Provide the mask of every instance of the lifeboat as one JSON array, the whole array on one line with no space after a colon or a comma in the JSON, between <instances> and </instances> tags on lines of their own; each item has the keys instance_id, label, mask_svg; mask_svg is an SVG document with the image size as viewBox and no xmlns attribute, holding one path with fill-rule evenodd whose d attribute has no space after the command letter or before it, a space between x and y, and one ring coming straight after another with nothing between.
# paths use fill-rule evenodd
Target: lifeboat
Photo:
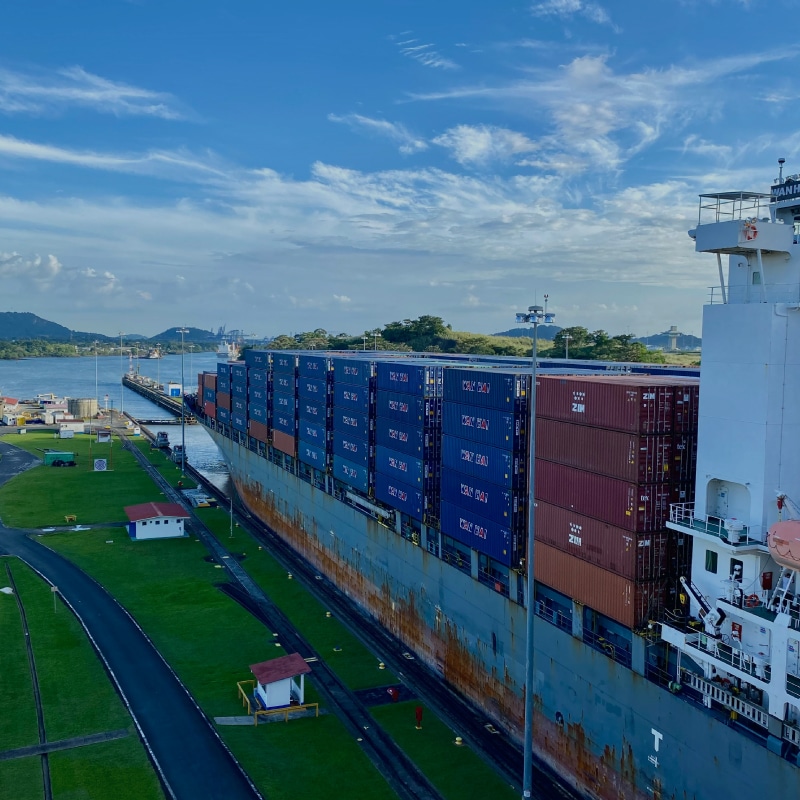
<instances>
[{"instance_id":1,"label":"lifeboat","mask_svg":"<svg viewBox=\"0 0 800 800\"><path fill-rule=\"evenodd\" d=\"M781 566L794 570L800 569L800 520L787 520L775 523L770 528L768 534L768 546L773 559Z\"/></svg>"}]
</instances>

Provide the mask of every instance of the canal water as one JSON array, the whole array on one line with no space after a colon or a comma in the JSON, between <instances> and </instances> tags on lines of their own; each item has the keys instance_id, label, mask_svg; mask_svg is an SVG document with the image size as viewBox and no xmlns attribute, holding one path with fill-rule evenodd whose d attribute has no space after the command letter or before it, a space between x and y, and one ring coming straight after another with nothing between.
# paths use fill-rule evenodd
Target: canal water
<instances>
[{"instance_id":1,"label":"canal water","mask_svg":"<svg viewBox=\"0 0 800 800\"><path fill-rule=\"evenodd\" d=\"M59 397L82 398L97 398L99 407L127 412L134 417L142 419L163 419L170 416L167 412L145 398L122 386L122 375L131 369L156 380L165 385L169 382L181 383L181 355L167 355L160 359L134 359L116 356L61 358L37 358L14 361L0 360L0 395L20 399L34 399L37 395L52 393ZM222 491L228 491L228 470L217 447L203 426L197 424L184 426L187 456L189 463ZM183 358L183 369L187 393L197 392L197 372L217 370L216 352L205 353L187 353ZM181 425L148 426L152 431L166 431L172 445L181 443Z\"/></svg>"}]
</instances>

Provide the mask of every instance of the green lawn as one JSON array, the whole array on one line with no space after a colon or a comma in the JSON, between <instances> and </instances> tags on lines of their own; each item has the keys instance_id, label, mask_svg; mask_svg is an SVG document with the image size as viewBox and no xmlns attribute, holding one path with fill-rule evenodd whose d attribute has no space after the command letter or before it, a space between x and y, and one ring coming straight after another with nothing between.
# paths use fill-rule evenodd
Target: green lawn
<instances>
[{"instance_id":1,"label":"green lawn","mask_svg":"<svg viewBox=\"0 0 800 800\"><path fill-rule=\"evenodd\" d=\"M198 509L198 516L230 550L236 552L241 548L248 555L243 565L249 574L351 690L357 690L396 683L397 679L390 671L379 669L379 658L374 655L341 623L336 619L335 612L331 612L331 617L326 616L327 610L296 580L288 578L288 573L273 556L259 547L246 531L234 527L234 539L230 540L230 515L223 509Z\"/></svg>"},{"instance_id":2,"label":"green lawn","mask_svg":"<svg viewBox=\"0 0 800 800\"><path fill-rule=\"evenodd\" d=\"M415 707L420 704L414 700L400 703L380 706L372 708L372 715L428 778L444 798L455 800L466 798L490 798L494 800L513 799L519 796L518 792L505 781L469 747L454 745L457 734L431 713L423 709L422 730L416 728Z\"/></svg>"},{"instance_id":3,"label":"green lawn","mask_svg":"<svg viewBox=\"0 0 800 800\"><path fill-rule=\"evenodd\" d=\"M75 453L77 466L72 468L39 466L26 471L0 488L0 515L6 525L26 528L65 525L65 515L75 515L79 524L126 522L123 506L162 500L163 496L150 478L138 465L133 455L125 451L116 439L113 444L99 444L90 436L76 434L75 438L66 440L53 439L53 433L38 432L14 437L6 437L5 441L41 457L45 449L64 449ZM106 458L110 469L104 472L96 472L90 467L94 458Z\"/></svg>"},{"instance_id":4,"label":"green lawn","mask_svg":"<svg viewBox=\"0 0 800 800\"><path fill-rule=\"evenodd\" d=\"M25 610L36 666L43 708L47 740L52 741L111 730L127 729L130 736L117 742L89 746L49 756L55 800L78 797L115 800L120 796L116 780L124 779L127 794L121 796L149 800L163 797L158 780L129 716L78 621L60 600L56 600L55 610L50 586L20 561L0 558L0 583L5 584L5 565L9 564ZM0 653L0 695L4 712L0 735L0 747L4 750L38 743L34 698L21 624L16 602L12 596L0 595L0 618L5 635ZM0 797L42 798L41 760L37 755L0 763ZM70 764L67 778L63 778L57 767L59 763ZM117 758L111 758L106 754L110 745L116 745ZM74 786L90 787L92 792L81 794L75 792ZM119 764L122 772L108 772L112 764Z\"/></svg>"}]
</instances>

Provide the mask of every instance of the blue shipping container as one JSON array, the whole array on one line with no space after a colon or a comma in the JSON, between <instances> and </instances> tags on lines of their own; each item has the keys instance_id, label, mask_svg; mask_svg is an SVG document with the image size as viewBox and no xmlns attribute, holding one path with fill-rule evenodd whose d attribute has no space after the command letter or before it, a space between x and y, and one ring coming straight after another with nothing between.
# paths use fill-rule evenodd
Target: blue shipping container
<instances>
[{"instance_id":1,"label":"blue shipping container","mask_svg":"<svg viewBox=\"0 0 800 800\"><path fill-rule=\"evenodd\" d=\"M411 487L388 476L378 473L375 477L375 497L382 502L407 514L411 517L421 521L423 517L424 506L423 495L419 489Z\"/></svg>"},{"instance_id":2,"label":"blue shipping container","mask_svg":"<svg viewBox=\"0 0 800 800\"><path fill-rule=\"evenodd\" d=\"M334 385L334 405L339 407L348 408L367 414L369 413L370 391L369 387L338 383Z\"/></svg>"},{"instance_id":3,"label":"blue shipping container","mask_svg":"<svg viewBox=\"0 0 800 800\"><path fill-rule=\"evenodd\" d=\"M444 369L443 384L443 394L445 401L474 406L510 410L524 406L530 391L530 374L505 372L496 370L464 369L454 369L449 367Z\"/></svg>"},{"instance_id":4,"label":"blue shipping container","mask_svg":"<svg viewBox=\"0 0 800 800\"><path fill-rule=\"evenodd\" d=\"M321 449L301 440L298 443L298 452L297 457L299 460L320 470L325 471L327 464L327 458L325 450Z\"/></svg>"},{"instance_id":5,"label":"blue shipping container","mask_svg":"<svg viewBox=\"0 0 800 800\"><path fill-rule=\"evenodd\" d=\"M442 367L409 363L405 361L382 361L377 363L377 385L380 389L418 396L441 396Z\"/></svg>"},{"instance_id":6,"label":"blue shipping container","mask_svg":"<svg viewBox=\"0 0 800 800\"><path fill-rule=\"evenodd\" d=\"M302 398L297 401L298 416L303 419L318 423L324 424L327 418L326 405L317 403Z\"/></svg>"},{"instance_id":7,"label":"blue shipping container","mask_svg":"<svg viewBox=\"0 0 800 800\"><path fill-rule=\"evenodd\" d=\"M267 387L255 386L251 385L248 390L248 401L252 404L260 405L267 409L268 396Z\"/></svg>"},{"instance_id":8,"label":"blue shipping container","mask_svg":"<svg viewBox=\"0 0 800 800\"><path fill-rule=\"evenodd\" d=\"M203 387L203 402L209 402L215 404L216 402L216 392L214 388Z\"/></svg>"},{"instance_id":9,"label":"blue shipping container","mask_svg":"<svg viewBox=\"0 0 800 800\"><path fill-rule=\"evenodd\" d=\"M441 505L440 520L442 533L447 535L507 566L511 566L513 557L514 537L510 530L469 511L468 512L444 501Z\"/></svg>"},{"instance_id":10,"label":"blue shipping container","mask_svg":"<svg viewBox=\"0 0 800 800\"><path fill-rule=\"evenodd\" d=\"M374 374L374 364L371 360L350 358L334 358L333 362L334 382L369 387L371 378Z\"/></svg>"},{"instance_id":11,"label":"blue shipping container","mask_svg":"<svg viewBox=\"0 0 800 800\"><path fill-rule=\"evenodd\" d=\"M306 377L302 377L298 379L297 392L298 397L306 398L315 402L325 403L327 398L327 381L311 379Z\"/></svg>"},{"instance_id":12,"label":"blue shipping container","mask_svg":"<svg viewBox=\"0 0 800 800\"><path fill-rule=\"evenodd\" d=\"M423 460L380 446L375 450L375 468L377 472L390 476L412 486L423 487L424 476Z\"/></svg>"},{"instance_id":13,"label":"blue shipping container","mask_svg":"<svg viewBox=\"0 0 800 800\"><path fill-rule=\"evenodd\" d=\"M218 378L230 378L231 370L230 364L226 362L222 363L217 363L217 374Z\"/></svg>"},{"instance_id":14,"label":"blue shipping container","mask_svg":"<svg viewBox=\"0 0 800 800\"><path fill-rule=\"evenodd\" d=\"M369 466L369 446L366 441L353 437L347 432L343 432L334 430L332 437L334 454L365 467Z\"/></svg>"},{"instance_id":15,"label":"blue shipping container","mask_svg":"<svg viewBox=\"0 0 800 800\"><path fill-rule=\"evenodd\" d=\"M272 360L273 373L288 373L294 375L297 361L297 357L294 353L290 353L278 351L273 351L270 353Z\"/></svg>"},{"instance_id":16,"label":"blue shipping container","mask_svg":"<svg viewBox=\"0 0 800 800\"><path fill-rule=\"evenodd\" d=\"M442 433L514 452L526 451L527 412L511 412L445 402L442 409Z\"/></svg>"},{"instance_id":17,"label":"blue shipping container","mask_svg":"<svg viewBox=\"0 0 800 800\"><path fill-rule=\"evenodd\" d=\"M267 369L269 364L269 352L265 350L245 349L242 357L247 366L252 368Z\"/></svg>"},{"instance_id":18,"label":"blue shipping container","mask_svg":"<svg viewBox=\"0 0 800 800\"><path fill-rule=\"evenodd\" d=\"M505 488L473 476L446 469L442 471L441 486L441 500L480 515L491 521L499 523L513 530L526 529L525 498L522 491Z\"/></svg>"},{"instance_id":19,"label":"blue shipping container","mask_svg":"<svg viewBox=\"0 0 800 800\"><path fill-rule=\"evenodd\" d=\"M231 381L229 377L222 377L218 376L217 383L217 392L221 393L230 394L231 392Z\"/></svg>"},{"instance_id":20,"label":"blue shipping container","mask_svg":"<svg viewBox=\"0 0 800 800\"><path fill-rule=\"evenodd\" d=\"M248 381L249 385L256 385L266 387L269 379L269 373L267 369L263 368L248 368Z\"/></svg>"},{"instance_id":21,"label":"blue shipping container","mask_svg":"<svg viewBox=\"0 0 800 800\"><path fill-rule=\"evenodd\" d=\"M294 415L285 413L285 412L274 409L272 417L272 427L287 434L294 437L296 434L296 429Z\"/></svg>"},{"instance_id":22,"label":"blue shipping container","mask_svg":"<svg viewBox=\"0 0 800 800\"><path fill-rule=\"evenodd\" d=\"M247 385L244 383L233 381L231 383L231 396L247 397Z\"/></svg>"},{"instance_id":23,"label":"blue shipping container","mask_svg":"<svg viewBox=\"0 0 800 800\"><path fill-rule=\"evenodd\" d=\"M434 435L431 430L398 422L394 420L378 417L375 422L376 438L376 444L421 458L430 450L433 443Z\"/></svg>"},{"instance_id":24,"label":"blue shipping container","mask_svg":"<svg viewBox=\"0 0 800 800\"><path fill-rule=\"evenodd\" d=\"M217 409L217 420L226 424L230 424L230 412L228 409L218 406Z\"/></svg>"},{"instance_id":25,"label":"blue shipping container","mask_svg":"<svg viewBox=\"0 0 800 800\"><path fill-rule=\"evenodd\" d=\"M231 411L232 413L236 412L237 413L246 415L247 411L247 403L246 398L242 397L231 397Z\"/></svg>"},{"instance_id":26,"label":"blue shipping container","mask_svg":"<svg viewBox=\"0 0 800 800\"><path fill-rule=\"evenodd\" d=\"M524 488L526 475L526 456L522 453L514 453L467 440L449 436L442 436L442 455L441 460L443 467L480 478L507 488Z\"/></svg>"},{"instance_id":27,"label":"blue shipping container","mask_svg":"<svg viewBox=\"0 0 800 800\"><path fill-rule=\"evenodd\" d=\"M298 427L298 438L319 448L326 449L327 439L325 426L304 419L300 419Z\"/></svg>"},{"instance_id":28,"label":"blue shipping container","mask_svg":"<svg viewBox=\"0 0 800 800\"><path fill-rule=\"evenodd\" d=\"M238 412L231 411L231 415L230 420L232 427L240 431L245 432L247 431L247 419L245 414Z\"/></svg>"},{"instance_id":29,"label":"blue shipping container","mask_svg":"<svg viewBox=\"0 0 800 800\"><path fill-rule=\"evenodd\" d=\"M250 404L248 407L248 415L250 419L253 419L266 425L268 421L268 415L267 408L257 405Z\"/></svg>"},{"instance_id":30,"label":"blue shipping container","mask_svg":"<svg viewBox=\"0 0 800 800\"><path fill-rule=\"evenodd\" d=\"M341 481L360 490L363 494L368 494L369 488L369 473L366 467L351 462L339 456L333 455L333 473L336 478Z\"/></svg>"},{"instance_id":31,"label":"blue shipping container","mask_svg":"<svg viewBox=\"0 0 800 800\"><path fill-rule=\"evenodd\" d=\"M275 391L293 395L295 394L295 382L294 375L286 373L287 374L274 374L273 379L273 386Z\"/></svg>"},{"instance_id":32,"label":"blue shipping container","mask_svg":"<svg viewBox=\"0 0 800 800\"><path fill-rule=\"evenodd\" d=\"M242 363L235 363L231 365L231 377L234 382L238 382L247 383L247 366Z\"/></svg>"},{"instance_id":33,"label":"blue shipping container","mask_svg":"<svg viewBox=\"0 0 800 800\"><path fill-rule=\"evenodd\" d=\"M331 359L327 356L321 356L302 354L299 357L298 373L301 377L305 377L320 380L325 380L331 366Z\"/></svg>"},{"instance_id":34,"label":"blue shipping container","mask_svg":"<svg viewBox=\"0 0 800 800\"><path fill-rule=\"evenodd\" d=\"M369 440L371 427L369 417L365 414L359 413L346 408L333 409L333 429L349 433L357 438Z\"/></svg>"},{"instance_id":35,"label":"blue shipping container","mask_svg":"<svg viewBox=\"0 0 800 800\"><path fill-rule=\"evenodd\" d=\"M376 408L377 416L395 420L414 426L430 426L436 423L441 403L440 399L420 397L380 389L377 393Z\"/></svg>"},{"instance_id":36,"label":"blue shipping container","mask_svg":"<svg viewBox=\"0 0 800 800\"><path fill-rule=\"evenodd\" d=\"M280 412L286 414L294 416L296 408L296 400L293 395L274 392L272 396L273 408L276 413Z\"/></svg>"}]
</instances>

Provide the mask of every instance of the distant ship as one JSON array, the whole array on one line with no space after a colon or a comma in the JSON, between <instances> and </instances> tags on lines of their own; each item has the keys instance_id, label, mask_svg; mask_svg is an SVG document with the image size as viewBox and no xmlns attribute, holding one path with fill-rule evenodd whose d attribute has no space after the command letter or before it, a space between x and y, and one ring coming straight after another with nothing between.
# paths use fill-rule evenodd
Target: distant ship
<instances>
[{"instance_id":1,"label":"distant ship","mask_svg":"<svg viewBox=\"0 0 800 800\"><path fill-rule=\"evenodd\" d=\"M234 361L238 359L239 355L239 346L234 342L223 338L217 350L217 358L221 361Z\"/></svg>"},{"instance_id":2,"label":"distant ship","mask_svg":"<svg viewBox=\"0 0 800 800\"><path fill-rule=\"evenodd\" d=\"M163 357L158 347L154 347L149 350L145 358L150 359L159 359Z\"/></svg>"}]
</instances>

